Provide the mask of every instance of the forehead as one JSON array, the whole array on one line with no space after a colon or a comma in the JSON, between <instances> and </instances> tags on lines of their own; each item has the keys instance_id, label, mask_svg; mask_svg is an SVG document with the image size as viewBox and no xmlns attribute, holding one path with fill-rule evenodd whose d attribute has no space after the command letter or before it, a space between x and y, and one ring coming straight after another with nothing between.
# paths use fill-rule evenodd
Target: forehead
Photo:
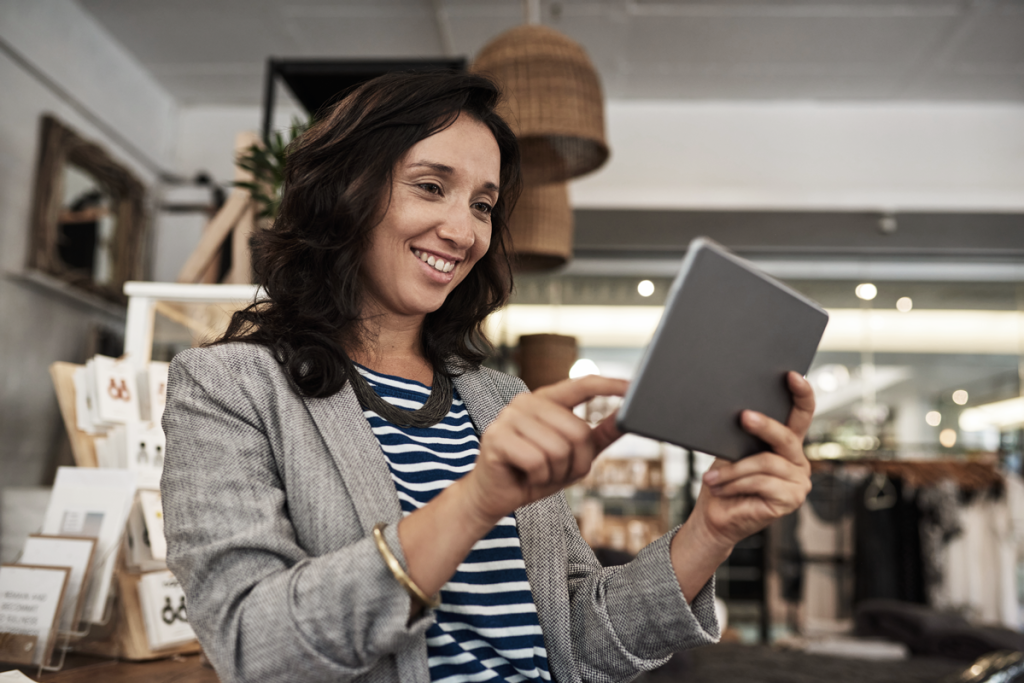
<instances>
[{"instance_id":1,"label":"forehead","mask_svg":"<svg viewBox=\"0 0 1024 683\"><path fill-rule=\"evenodd\" d=\"M468 115L462 114L448 127L420 141L410 148L403 159L405 165L410 166L424 162L449 166L459 175L467 176L475 182L498 184L501 160L499 147L494 136L486 125Z\"/></svg>"}]
</instances>

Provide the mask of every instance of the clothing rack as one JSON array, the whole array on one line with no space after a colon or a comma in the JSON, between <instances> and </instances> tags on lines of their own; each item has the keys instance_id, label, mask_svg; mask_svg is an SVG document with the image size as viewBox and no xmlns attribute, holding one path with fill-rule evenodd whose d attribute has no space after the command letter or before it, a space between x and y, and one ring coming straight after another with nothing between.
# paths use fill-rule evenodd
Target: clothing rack
<instances>
[{"instance_id":1,"label":"clothing rack","mask_svg":"<svg viewBox=\"0 0 1024 683\"><path fill-rule=\"evenodd\" d=\"M907 484L916 488L933 486L947 480L953 480L961 490L968 491L986 490L1002 483L1003 477L999 471L997 457L988 454L966 458L943 458L932 460L843 459L811 460L812 473L827 472L834 471L835 467L862 468L869 472L886 475L891 478L898 478Z\"/></svg>"},{"instance_id":2,"label":"clothing rack","mask_svg":"<svg viewBox=\"0 0 1024 683\"><path fill-rule=\"evenodd\" d=\"M929 488L951 481L963 492L977 492L999 489L1005 481L1000 468L1001 462L997 454L986 454L938 457L934 459L915 459L899 460L884 458L846 458L811 460L812 475L843 472L856 475L862 473L865 478L874 477L873 488L869 487L879 504L884 506L889 497L895 495L892 480L898 480L915 489ZM828 564L836 567L836 615L846 612L849 584L844 589L845 573L852 568L853 558L840 554L803 554L801 560L809 564ZM841 549L851 541L845 538L842 524L835 523L836 548Z\"/></svg>"}]
</instances>

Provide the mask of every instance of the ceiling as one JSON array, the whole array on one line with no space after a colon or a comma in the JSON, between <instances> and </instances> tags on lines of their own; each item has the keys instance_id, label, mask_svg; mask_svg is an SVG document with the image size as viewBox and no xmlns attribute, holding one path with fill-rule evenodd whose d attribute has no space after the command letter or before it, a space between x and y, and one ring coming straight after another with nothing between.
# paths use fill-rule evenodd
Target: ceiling
<instances>
[{"instance_id":1,"label":"ceiling","mask_svg":"<svg viewBox=\"0 0 1024 683\"><path fill-rule=\"evenodd\" d=\"M586 48L600 72L607 94L613 98L708 100L825 100L1024 101L1024 0L541 0L542 22L571 36ZM100 0L77 0L183 104L260 104L267 57L378 58L473 56L487 41L524 20L522 0Z\"/></svg>"}]
</instances>

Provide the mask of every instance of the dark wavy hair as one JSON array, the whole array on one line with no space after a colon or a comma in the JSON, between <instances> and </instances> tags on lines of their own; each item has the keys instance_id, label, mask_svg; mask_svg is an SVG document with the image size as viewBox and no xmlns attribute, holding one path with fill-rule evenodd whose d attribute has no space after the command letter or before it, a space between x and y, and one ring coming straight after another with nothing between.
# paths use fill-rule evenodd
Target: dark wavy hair
<instances>
[{"instance_id":1,"label":"dark wavy hair","mask_svg":"<svg viewBox=\"0 0 1024 683\"><path fill-rule=\"evenodd\" d=\"M491 214L491 240L489 249L439 308L426 317L421 340L426 357L436 371L450 376L449 360L455 360L454 373L477 367L494 350L481 328L485 318L506 303L512 288L508 219L522 188L519 148L513 132L495 110L501 97L498 87L486 77L465 73L441 71L389 74L363 84L339 102L288 147L283 195L278 216L270 229L257 232L252 241L254 280L266 290L267 300L258 301L235 313L224 335L215 344L238 341L265 345L272 350L300 395L325 398L341 390L353 369L345 344L359 344L364 287L360 274L372 230L381 220L389 203L394 167L414 144L452 125L459 115L468 115L487 126L496 139L501 154L499 196Z\"/></svg>"}]
</instances>

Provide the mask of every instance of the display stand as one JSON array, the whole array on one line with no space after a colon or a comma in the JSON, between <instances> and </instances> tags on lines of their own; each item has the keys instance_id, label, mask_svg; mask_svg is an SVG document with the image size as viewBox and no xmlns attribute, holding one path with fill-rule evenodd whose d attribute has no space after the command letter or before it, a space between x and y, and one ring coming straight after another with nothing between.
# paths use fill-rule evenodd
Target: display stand
<instances>
[{"instance_id":1,"label":"display stand","mask_svg":"<svg viewBox=\"0 0 1024 683\"><path fill-rule=\"evenodd\" d=\"M138 592L141 574L128 569L127 541L123 535L118 551L119 557L113 579L111 594L102 623L84 625L80 623L77 632L61 634L52 659L41 667L41 671L55 671L62 668L65 654L68 649L88 654L137 661L157 659L179 654L191 654L201 651L197 641L157 650L149 648ZM203 330L205 324L202 319L188 316L188 305L229 304L237 306L252 302L261 291L253 285L203 285L168 283L127 282L123 291L129 297L125 341L125 357L138 373L144 373L152 355L153 334L155 315L158 311L187 318L177 320L197 331ZM49 367L63 420L70 440L75 464L80 467L98 467L94 437L78 429L73 377L75 370L83 366L58 361ZM172 308L176 303L184 308Z\"/></svg>"}]
</instances>

